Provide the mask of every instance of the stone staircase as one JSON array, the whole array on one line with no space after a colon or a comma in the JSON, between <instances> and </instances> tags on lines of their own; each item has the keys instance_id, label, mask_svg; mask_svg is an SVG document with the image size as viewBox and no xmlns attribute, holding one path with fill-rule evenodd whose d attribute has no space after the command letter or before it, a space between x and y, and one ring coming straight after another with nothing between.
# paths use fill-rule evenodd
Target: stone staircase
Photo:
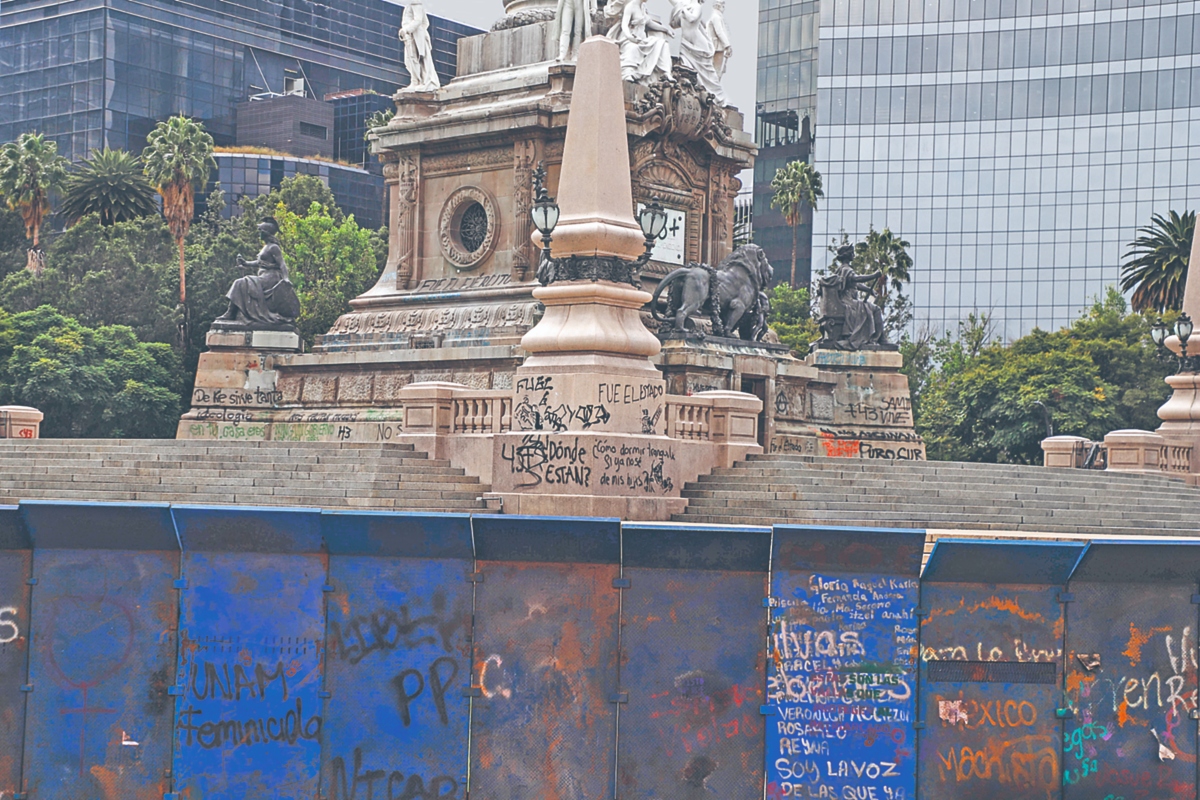
<instances>
[{"instance_id":1,"label":"stone staircase","mask_svg":"<svg viewBox=\"0 0 1200 800\"><path fill-rule=\"evenodd\" d=\"M482 497L490 488L444 461L432 459L408 445L259 442L222 443L166 440L41 440L28 441L0 440L0 504L13 504L24 499L163 502L195 504L379 509L420 512L488 512Z\"/></svg>"},{"instance_id":2,"label":"stone staircase","mask_svg":"<svg viewBox=\"0 0 1200 800\"><path fill-rule=\"evenodd\" d=\"M1073 537L1093 535L1192 536L1200 535L1200 489L1187 487L1183 482L1157 476L1023 466L940 462L875 461L782 455L759 455L686 484L681 495L689 501L684 513L674 515L675 522L762 525L778 523L1036 533Z\"/></svg>"}]
</instances>

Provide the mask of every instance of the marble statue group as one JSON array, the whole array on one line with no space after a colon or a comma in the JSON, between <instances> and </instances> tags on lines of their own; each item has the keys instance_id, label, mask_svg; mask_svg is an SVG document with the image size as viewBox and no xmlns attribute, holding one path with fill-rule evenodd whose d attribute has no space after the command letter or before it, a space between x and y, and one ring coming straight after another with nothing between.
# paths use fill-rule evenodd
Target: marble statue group
<instances>
[{"instance_id":1,"label":"marble statue group","mask_svg":"<svg viewBox=\"0 0 1200 800\"><path fill-rule=\"evenodd\" d=\"M646 84L661 77L672 78L672 67L670 45L674 30L680 31L679 58L681 63L696 73L701 84L723 105L726 101L721 82L732 54L731 42L724 16L725 0L714 0L711 12L705 17L702 0L669 0L671 10L668 25L648 10L648 0L610 0L605 6L605 15L613 23L606 34L620 45L623 79Z\"/></svg>"},{"instance_id":2,"label":"marble statue group","mask_svg":"<svg viewBox=\"0 0 1200 800\"><path fill-rule=\"evenodd\" d=\"M423 0L410 0L404 7L399 37L403 44L405 66L411 78L410 85L400 91L432 91L440 87L440 80L435 68L432 43L429 31L430 22L423 4Z\"/></svg>"}]
</instances>

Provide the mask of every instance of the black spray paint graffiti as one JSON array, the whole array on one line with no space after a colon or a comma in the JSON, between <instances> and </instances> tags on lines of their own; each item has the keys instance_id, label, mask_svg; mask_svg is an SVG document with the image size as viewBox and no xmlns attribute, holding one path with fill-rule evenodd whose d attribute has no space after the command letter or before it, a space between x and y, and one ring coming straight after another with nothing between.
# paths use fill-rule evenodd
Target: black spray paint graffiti
<instances>
[{"instance_id":1,"label":"black spray paint graffiti","mask_svg":"<svg viewBox=\"0 0 1200 800\"><path fill-rule=\"evenodd\" d=\"M402 646L408 650L427 644L440 644L444 651L451 652L453 632L465 624L464 614L446 614L446 599L444 591L434 591L431 603L432 613L413 617L407 605L400 606L398 610L381 609L369 614L354 616L343 625L331 619L328 644L331 657L357 664L370 654L376 652L391 652Z\"/></svg>"},{"instance_id":2,"label":"black spray paint graffiti","mask_svg":"<svg viewBox=\"0 0 1200 800\"><path fill-rule=\"evenodd\" d=\"M391 680L396 693L401 719L406 728L412 725L412 705L428 686L440 720L443 725L449 724L445 700L447 688L451 686L459 671L458 661L450 657L440 657L430 664L427 681L420 670L406 669Z\"/></svg>"},{"instance_id":3,"label":"black spray paint graffiti","mask_svg":"<svg viewBox=\"0 0 1200 800\"><path fill-rule=\"evenodd\" d=\"M348 776L344 759L340 756L332 759L330 766L330 786L328 796L330 800L449 800L457 797L458 782L448 774L432 778L428 783L419 775L406 775L396 770L389 771L384 769L362 770L362 748L355 748L353 754L353 774Z\"/></svg>"},{"instance_id":4,"label":"black spray paint graffiti","mask_svg":"<svg viewBox=\"0 0 1200 800\"><path fill-rule=\"evenodd\" d=\"M501 458L510 464L512 474L526 476L518 488L532 488L544 483L562 485L590 486L592 468L584 464L586 449L576 437L573 444L555 441L548 436L525 435L518 445L502 444Z\"/></svg>"},{"instance_id":5,"label":"black spray paint graffiti","mask_svg":"<svg viewBox=\"0 0 1200 800\"><path fill-rule=\"evenodd\" d=\"M253 678L247 667L240 664L216 664L211 662L191 661L186 668L191 675L187 681L192 695L196 700L218 699L242 701L244 691L247 699L266 699L267 688L278 680L281 700L286 702L288 698L288 669L282 661L278 662L269 670L262 663L254 663L252 671ZM198 678L203 671L203 685L198 687ZM296 674L293 666L291 674Z\"/></svg>"},{"instance_id":6,"label":"black spray paint graffiti","mask_svg":"<svg viewBox=\"0 0 1200 800\"><path fill-rule=\"evenodd\" d=\"M608 423L612 417L604 405L589 405L573 406L563 403L551 409L547 392L537 404L531 403L528 397L522 399L513 411L513 420L517 429L527 431L538 431L542 430L560 432L568 430L573 421L586 430L595 425Z\"/></svg>"},{"instance_id":7,"label":"black spray paint graffiti","mask_svg":"<svg viewBox=\"0 0 1200 800\"><path fill-rule=\"evenodd\" d=\"M655 432L663 412L663 406L659 406L652 416L647 409L642 409L642 417L641 421L643 434L653 435Z\"/></svg>"},{"instance_id":8,"label":"black spray paint graffiti","mask_svg":"<svg viewBox=\"0 0 1200 800\"><path fill-rule=\"evenodd\" d=\"M178 718L177 735L183 746L189 747L197 745L204 749L246 746L275 742L293 745L302 741L318 741L323 720L319 715L304 718L301 698L296 698L294 708L281 715L235 720L207 721L196 725L195 718L203 715L203 711L191 706L181 711Z\"/></svg>"}]
</instances>

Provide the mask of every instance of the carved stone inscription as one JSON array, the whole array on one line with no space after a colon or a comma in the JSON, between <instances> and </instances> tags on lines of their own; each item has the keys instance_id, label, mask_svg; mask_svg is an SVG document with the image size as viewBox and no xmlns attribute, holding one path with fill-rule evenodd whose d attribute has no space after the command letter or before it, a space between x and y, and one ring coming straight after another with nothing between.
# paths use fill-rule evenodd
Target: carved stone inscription
<instances>
[{"instance_id":1,"label":"carved stone inscription","mask_svg":"<svg viewBox=\"0 0 1200 800\"><path fill-rule=\"evenodd\" d=\"M330 330L329 335L345 334L358 335L434 332L450 333L454 331L532 326L537 303L523 302L502 304L415 309L380 312L359 312L342 315Z\"/></svg>"}]
</instances>

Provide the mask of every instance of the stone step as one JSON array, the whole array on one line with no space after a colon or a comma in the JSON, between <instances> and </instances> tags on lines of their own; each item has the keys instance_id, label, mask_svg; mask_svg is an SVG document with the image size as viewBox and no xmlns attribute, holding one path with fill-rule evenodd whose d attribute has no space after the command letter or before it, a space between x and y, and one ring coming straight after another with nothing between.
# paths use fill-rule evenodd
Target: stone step
<instances>
[{"instance_id":1,"label":"stone step","mask_svg":"<svg viewBox=\"0 0 1200 800\"><path fill-rule=\"evenodd\" d=\"M752 489L774 486L773 492L807 487L810 491L831 491L849 494L868 495L902 492L906 493L929 492L969 494L975 492L996 493L1007 492L1013 494L1029 493L1084 496L1101 496L1113 493L1183 503L1200 503L1200 493L1182 492L1182 483L1166 487L1141 488L1121 486L1089 485L1076 486L1014 481L947 482L898 480L842 481L827 479L816 479L806 476L789 481L782 476L705 475L685 485L685 489L725 490Z\"/></svg>"},{"instance_id":2,"label":"stone step","mask_svg":"<svg viewBox=\"0 0 1200 800\"><path fill-rule=\"evenodd\" d=\"M751 491L696 489L689 486L683 490L682 496L703 503L731 500L751 500L755 502L778 502L801 503L806 507L816 508L828 503L854 503L866 506L895 504L900 503L917 507L970 506L980 496L947 490L938 490L927 493L905 493L865 496L846 492ZM1187 504L1164 508L1162 504L1152 503L1137 495L1123 496L1111 493L1103 493L1095 500L1087 503L1086 511L1144 509L1136 513L1146 513L1145 509L1152 509L1156 515L1175 513L1182 517L1194 518L1198 504ZM1067 509L1082 510L1078 498L1068 498L1050 493L1042 494L1024 494L1012 492L994 492L982 495L991 503L1004 499L1006 506L1028 509Z\"/></svg>"}]
</instances>

